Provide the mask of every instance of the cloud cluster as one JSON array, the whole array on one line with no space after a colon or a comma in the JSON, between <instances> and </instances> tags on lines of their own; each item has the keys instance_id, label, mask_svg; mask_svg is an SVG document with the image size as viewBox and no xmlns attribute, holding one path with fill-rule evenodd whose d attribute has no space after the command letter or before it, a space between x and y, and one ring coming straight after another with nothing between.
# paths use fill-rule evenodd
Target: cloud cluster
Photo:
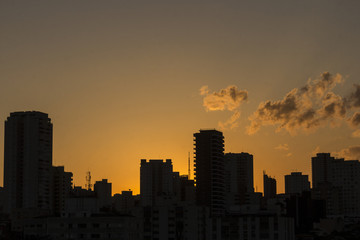
<instances>
[{"instance_id":1,"label":"cloud cluster","mask_svg":"<svg viewBox=\"0 0 360 240\"><path fill-rule=\"evenodd\" d=\"M263 125L276 125L278 131L284 129L293 135L299 130L312 131L329 123L333 126L335 126L345 119L347 111L354 108L360 107L360 85L353 85L357 89L349 96L344 98L332 92L333 88L344 81L343 77L339 74L333 75L327 72L323 72L318 79L312 80L310 78L306 85L300 89L296 88L287 93L283 99L275 101L268 100L259 104L257 110L248 118L251 122L247 129L247 133L251 135L257 132ZM355 114L349 121L351 125L358 126L359 122L358 115Z\"/></svg>"},{"instance_id":2,"label":"cloud cluster","mask_svg":"<svg viewBox=\"0 0 360 240\"><path fill-rule=\"evenodd\" d=\"M203 101L203 105L207 111L227 110L232 111L233 111L239 107L241 103L247 101L248 96L248 92L244 90L238 90L237 87L232 85L224 89L222 89L218 92L214 92L210 93L208 86L203 86L200 90L200 94L204 97Z\"/></svg>"},{"instance_id":3,"label":"cloud cluster","mask_svg":"<svg viewBox=\"0 0 360 240\"><path fill-rule=\"evenodd\" d=\"M350 96L348 102L348 103L350 106L351 107L360 107L360 85L358 84L354 84L355 90Z\"/></svg>"},{"instance_id":4,"label":"cloud cluster","mask_svg":"<svg viewBox=\"0 0 360 240\"><path fill-rule=\"evenodd\" d=\"M357 127L360 125L360 112L356 112L349 120L349 123L351 126L356 128Z\"/></svg>"},{"instance_id":5,"label":"cloud cluster","mask_svg":"<svg viewBox=\"0 0 360 240\"><path fill-rule=\"evenodd\" d=\"M290 149L289 145L285 143L286 144L280 144L274 148L277 150L282 151L288 152L284 155L287 157L291 157L292 155L292 153L287 151L291 150Z\"/></svg>"},{"instance_id":6,"label":"cloud cluster","mask_svg":"<svg viewBox=\"0 0 360 240\"><path fill-rule=\"evenodd\" d=\"M239 111L235 111L233 114L227 121L223 122L220 121L218 124L219 128L222 129L228 129L228 128L232 129L237 127L238 126L238 122L237 121L240 117L240 113Z\"/></svg>"},{"instance_id":7,"label":"cloud cluster","mask_svg":"<svg viewBox=\"0 0 360 240\"><path fill-rule=\"evenodd\" d=\"M208 86L204 86L200 88L200 93L203 97L203 105L207 111L222 111L227 110L233 112L233 115L227 121L223 122L219 122L219 126L221 129L232 128L230 129L237 127L237 121L240 116L239 108L241 104L247 101L248 97L248 92L245 90L240 90L235 86L231 85L224 89L222 89L218 92L210 92Z\"/></svg>"},{"instance_id":8,"label":"cloud cluster","mask_svg":"<svg viewBox=\"0 0 360 240\"><path fill-rule=\"evenodd\" d=\"M289 148L288 144L280 144L276 147L275 148L276 150L280 150L287 151L289 150Z\"/></svg>"},{"instance_id":9,"label":"cloud cluster","mask_svg":"<svg viewBox=\"0 0 360 240\"><path fill-rule=\"evenodd\" d=\"M334 153L336 156L347 159L348 160L360 160L360 145L354 145L356 146L351 146L347 148L343 149L338 152Z\"/></svg>"}]
</instances>

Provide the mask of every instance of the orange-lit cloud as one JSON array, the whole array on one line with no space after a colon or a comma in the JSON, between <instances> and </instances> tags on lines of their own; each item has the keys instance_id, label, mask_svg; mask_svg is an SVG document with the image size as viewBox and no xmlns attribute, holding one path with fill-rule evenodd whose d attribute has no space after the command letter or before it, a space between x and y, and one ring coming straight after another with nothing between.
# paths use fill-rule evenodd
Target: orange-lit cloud
<instances>
[{"instance_id":1,"label":"orange-lit cloud","mask_svg":"<svg viewBox=\"0 0 360 240\"><path fill-rule=\"evenodd\" d=\"M269 125L273 125L277 126L277 131L284 129L294 136L298 130L312 131L329 123L333 126L338 125L345 117L348 109L355 107L360 106L360 90L359 86L354 86L358 89L348 98L343 98L331 91L336 85L344 81L343 77L339 74L333 75L327 72L323 72L318 79L312 80L310 78L306 85L300 89L296 88L287 93L283 99L275 101L268 100L259 104L258 109L248 118L251 122L247 129L247 133L251 135L257 132L262 126Z\"/></svg>"},{"instance_id":2,"label":"orange-lit cloud","mask_svg":"<svg viewBox=\"0 0 360 240\"><path fill-rule=\"evenodd\" d=\"M354 113L352 117L349 120L349 122L350 126L355 127L356 127L360 126L360 112L355 112L357 113Z\"/></svg>"},{"instance_id":3,"label":"orange-lit cloud","mask_svg":"<svg viewBox=\"0 0 360 240\"><path fill-rule=\"evenodd\" d=\"M240 113L239 111L235 111L234 113L227 121L223 122L220 121L218 124L218 125L220 129L220 130L224 130L229 128L232 129L237 127L238 126L238 122L237 121L240 117Z\"/></svg>"},{"instance_id":4,"label":"orange-lit cloud","mask_svg":"<svg viewBox=\"0 0 360 240\"><path fill-rule=\"evenodd\" d=\"M287 152L287 153L283 156L287 157L291 157L293 154L290 152L287 151L291 150L290 149L289 145L285 143L286 144L280 144L273 149L275 149L280 151L284 151Z\"/></svg>"},{"instance_id":5,"label":"orange-lit cloud","mask_svg":"<svg viewBox=\"0 0 360 240\"><path fill-rule=\"evenodd\" d=\"M247 101L248 96L248 92L244 90L238 90L236 86L228 86L227 88L223 89L222 89L218 92L214 92L210 93L208 86L203 86L200 90L200 94L204 97L203 101L203 105L207 111L227 110L232 111L233 111L239 107L241 103Z\"/></svg>"},{"instance_id":6,"label":"orange-lit cloud","mask_svg":"<svg viewBox=\"0 0 360 240\"><path fill-rule=\"evenodd\" d=\"M316 156L316 154L320 152L320 147L318 146L317 145L315 149L313 149L312 153L311 151L312 156Z\"/></svg>"},{"instance_id":7,"label":"orange-lit cloud","mask_svg":"<svg viewBox=\"0 0 360 240\"><path fill-rule=\"evenodd\" d=\"M352 133L352 137L356 138L360 138L360 129L357 130Z\"/></svg>"},{"instance_id":8,"label":"orange-lit cloud","mask_svg":"<svg viewBox=\"0 0 360 240\"><path fill-rule=\"evenodd\" d=\"M355 89L356 89L350 96L348 100L348 105L349 103L350 107L354 107L356 108L360 107L360 85L358 84L354 84Z\"/></svg>"},{"instance_id":9,"label":"orange-lit cloud","mask_svg":"<svg viewBox=\"0 0 360 240\"><path fill-rule=\"evenodd\" d=\"M210 92L207 85L200 88L200 95L204 96L203 101L203 105L207 111L222 111L227 110L233 112L233 114L227 121L218 123L220 129L224 130L228 128L232 129L237 127L237 121L240 116L240 111L238 110L241 104L247 101L248 97L248 92L245 90L239 90L236 86L232 85L224 89L222 89L218 92Z\"/></svg>"},{"instance_id":10,"label":"orange-lit cloud","mask_svg":"<svg viewBox=\"0 0 360 240\"><path fill-rule=\"evenodd\" d=\"M281 144L276 147L275 148L276 150L280 150L287 151L289 150L289 148L288 144Z\"/></svg>"},{"instance_id":11,"label":"orange-lit cloud","mask_svg":"<svg viewBox=\"0 0 360 240\"><path fill-rule=\"evenodd\" d=\"M344 158L347 160L360 160L360 145L354 145L356 146L352 146L343 149L338 152L337 152L333 154L339 157Z\"/></svg>"}]
</instances>

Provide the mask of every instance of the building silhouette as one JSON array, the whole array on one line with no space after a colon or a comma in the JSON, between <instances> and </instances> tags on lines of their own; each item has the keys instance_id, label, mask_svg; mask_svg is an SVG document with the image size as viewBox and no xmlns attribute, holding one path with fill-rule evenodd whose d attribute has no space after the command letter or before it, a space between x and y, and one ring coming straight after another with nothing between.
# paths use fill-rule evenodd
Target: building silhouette
<instances>
[{"instance_id":1,"label":"building silhouette","mask_svg":"<svg viewBox=\"0 0 360 240\"><path fill-rule=\"evenodd\" d=\"M222 132L215 130L200 130L200 132L194 134L195 156L194 163L195 169L194 169L196 188L196 196L197 204L209 207L212 216L219 216L224 213L225 201L225 184L224 173L225 169L224 162L224 138Z\"/></svg>"},{"instance_id":2,"label":"building silhouette","mask_svg":"<svg viewBox=\"0 0 360 240\"><path fill-rule=\"evenodd\" d=\"M61 213L65 211L65 202L68 197L69 197L72 190L72 180L73 174L70 172L65 172L64 167L65 166L53 166L52 169L52 188L51 186L52 191L53 207L52 209L54 214L58 216L62 214Z\"/></svg>"},{"instance_id":3,"label":"building silhouette","mask_svg":"<svg viewBox=\"0 0 360 240\"><path fill-rule=\"evenodd\" d=\"M357 160L345 160L342 158L338 159L331 156L330 153L317 153L316 157L312 157L312 177L314 194L317 198L326 200L326 207L327 215L337 215L356 216L360 216L360 162Z\"/></svg>"},{"instance_id":4,"label":"building silhouette","mask_svg":"<svg viewBox=\"0 0 360 240\"><path fill-rule=\"evenodd\" d=\"M95 182L93 190L89 172L85 188L72 185L72 172L66 172L63 166L52 166L52 123L45 112L12 112L5 122L5 137L4 188L0 188L0 239L175 239L222 239L273 239L294 240L297 233L297 239L316 239L317 236L329 234L335 230L339 232L350 227L358 228L360 214L360 163L356 160L347 161L333 157L328 153L319 153L312 159L313 189L310 190L308 176L297 171L285 176L285 194L276 194L276 180L264 173L264 197L254 191L253 155L245 152L224 154L224 138L222 132L215 130L201 130L194 134L194 180L173 170L172 159L160 160L141 160L140 173L140 195L133 195L131 190L112 196L112 184L106 178ZM350 232L357 239L359 230Z\"/></svg>"},{"instance_id":5,"label":"building silhouette","mask_svg":"<svg viewBox=\"0 0 360 240\"><path fill-rule=\"evenodd\" d=\"M163 162L163 160L149 160L147 163L146 159L141 159L140 176L140 184L141 206L155 206L163 200L174 196L173 166L170 158Z\"/></svg>"},{"instance_id":6,"label":"building silhouette","mask_svg":"<svg viewBox=\"0 0 360 240\"><path fill-rule=\"evenodd\" d=\"M53 136L51 120L46 113L30 111L24 112L12 112L5 122L5 137L4 160L4 186L6 193L6 208L9 213L13 213L21 209L22 214L26 210L30 214L39 214L50 211L52 207L51 185L52 161L52 152Z\"/></svg>"},{"instance_id":7,"label":"building silhouette","mask_svg":"<svg viewBox=\"0 0 360 240\"><path fill-rule=\"evenodd\" d=\"M308 175L302 175L302 173L300 172L293 172L289 175L285 175L285 193L288 194L300 194L304 191L310 191L310 183L308 180Z\"/></svg>"},{"instance_id":8,"label":"building silhouette","mask_svg":"<svg viewBox=\"0 0 360 240\"><path fill-rule=\"evenodd\" d=\"M112 183L108 182L108 180L106 179L102 179L102 181L96 181L94 185L94 191L96 196L98 200L98 207L101 209L110 209L112 204Z\"/></svg>"},{"instance_id":9,"label":"building silhouette","mask_svg":"<svg viewBox=\"0 0 360 240\"><path fill-rule=\"evenodd\" d=\"M225 171L226 199L226 205L229 206L234 205L249 204L252 196L254 192L253 167L253 155L247 153L241 152L243 153L225 153Z\"/></svg>"},{"instance_id":10,"label":"building silhouette","mask_svg":"<svg viewBox=\"0 0 360 240\"><path fill-rule=\"evenodd\" d=\"M264 199L268 199L275 198L277 193L276 180L276 179L269 176L264 171L263 174L263 181L264 195Z\"/></svg>"}]
</instances>

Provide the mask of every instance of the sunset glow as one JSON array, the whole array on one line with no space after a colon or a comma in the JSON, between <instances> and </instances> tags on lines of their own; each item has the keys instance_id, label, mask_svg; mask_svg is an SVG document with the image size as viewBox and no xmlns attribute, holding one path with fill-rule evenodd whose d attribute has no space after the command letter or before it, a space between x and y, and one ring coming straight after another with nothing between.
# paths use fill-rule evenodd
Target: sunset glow
<instances>
[{"instance_id":1,"label":"sunset glow","mask_svg":"<svg viewBox=\"0 0 360 240\"><path fill-rule=\"evenodd\" d=\"M35 110L48 113L53 123L53 164L74 173L74 184L84 186L86 173L90 171L94 181L107 178L113 187L113 194L130 189L137 195L140 191L140 159L172 159L175 170L187 175L189 151L193 160L193 134L201 129L217 129L223 132L225 139L225 152L248 152L254 156L254 186L259 193L263 191L263 170L276 179L279 193L284 192L284 175L295 171L311 175L311 157L318 152L328 152L347 159L360 159L360 46L359 14L360 2L327 0L311 1L263 1L229 2L210 1L206 4L192 1L109 1L105 3L98 1L23 1L15 3L3 0L0 4L0 116L3 123L11 112ZM2 136L0 146L5 145ZM3 126L0 135L4 136Z\"/></svg>"}]
</instances>

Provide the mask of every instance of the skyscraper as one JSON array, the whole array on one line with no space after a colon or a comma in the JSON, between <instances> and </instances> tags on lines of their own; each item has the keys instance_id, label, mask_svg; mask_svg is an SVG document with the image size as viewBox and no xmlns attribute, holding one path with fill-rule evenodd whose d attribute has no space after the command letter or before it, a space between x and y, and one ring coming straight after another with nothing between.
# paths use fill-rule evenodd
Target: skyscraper
<instances>
[{"instance_id":1,"label":"skyscraper","mask_svg":"<svg viewBox=\"0 0 360 240\"><path fill-rule=\"evenodd\" d=\"M16 209L31 209L35 211L43 211L50 210L52 206L51 191L52 144L52 131L53 127L50 119L46 113L34 111L29 111L25 112L12 112L5 122L5 137L4 160L4 186L6 193L7 210L11 212Z\"/></svg>"},{"instance_id":2,"label":"skyscraper","mask_svg":"<svg viewBox=\"0 0 360 240\"><path fill-rule=\"evenodd\" d=\"M200 130L200 132L194 134L195 156L194 162L195 170L196 194L197 204L210 207L211 215L216 216L222 215L224 211L225 198L224 196L225 192L224 167L224 138L222 132L215 130Z\"/></svg>"}]
</instances>

